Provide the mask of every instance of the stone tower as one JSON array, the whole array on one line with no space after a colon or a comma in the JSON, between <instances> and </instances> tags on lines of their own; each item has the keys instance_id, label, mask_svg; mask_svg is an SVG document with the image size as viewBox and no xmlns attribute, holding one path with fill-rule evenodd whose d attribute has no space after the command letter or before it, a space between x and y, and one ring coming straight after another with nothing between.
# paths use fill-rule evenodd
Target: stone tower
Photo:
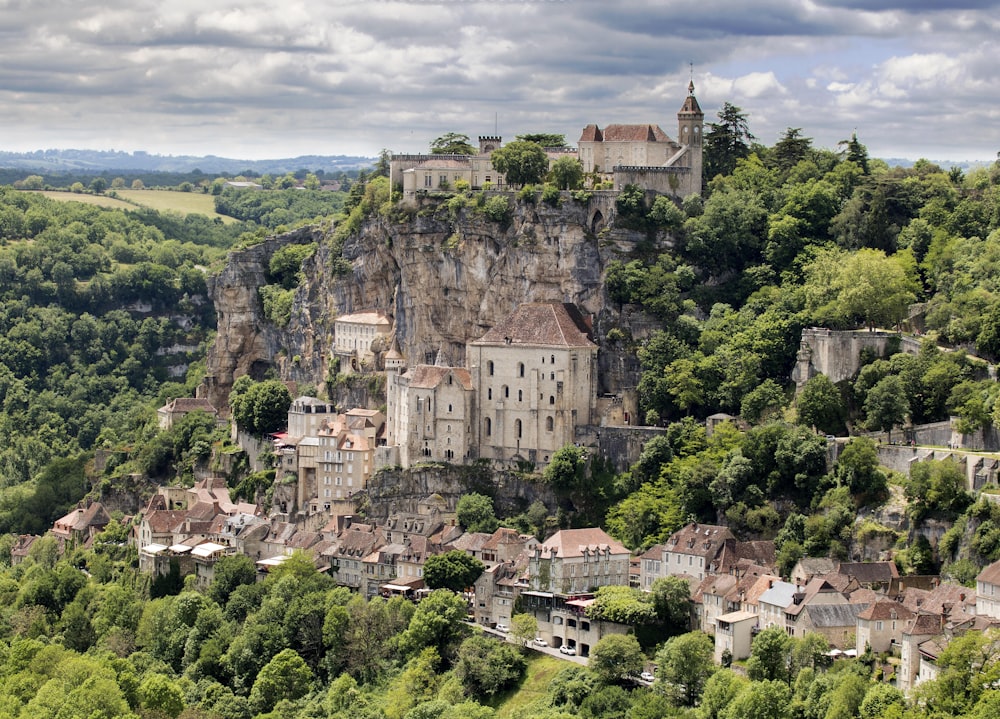
<instances>
[{"instance_id":1,"label":"stone tower","mask_svg":"<svg viewBox=\"0 0 1000 719\"><path fill-rule=\"evenodd\" d=\"M703 138L704 115L694 95L694 84L692 79L688 87L688 95L678 113L678 144L688 147L688 156L696 191L700 194L701 190Z\"/></svg>"}]
</instances>

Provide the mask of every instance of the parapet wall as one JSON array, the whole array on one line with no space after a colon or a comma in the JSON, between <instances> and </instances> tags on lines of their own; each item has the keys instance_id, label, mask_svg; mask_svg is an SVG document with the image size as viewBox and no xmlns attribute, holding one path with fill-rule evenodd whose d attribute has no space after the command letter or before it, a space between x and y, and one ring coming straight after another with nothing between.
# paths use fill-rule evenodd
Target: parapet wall
<instances>
[{"instance_id":1,"label":"parapet wall","mask_svg":"<svg viewBox=\"0 0 1000 719\"><path fill-rule=\"evenodd\" d=\"M871 349L881 357L895 343L899 351L917 355L920 348L920 340L893 332L856 330L840 331L818 328L807 328L802 331L798 360L792 375L797 387L801 387L808 379L817 374L823 374L836 383L854 376L860 368L860 354L863 349Z\"/></svg>"}]
</instances>

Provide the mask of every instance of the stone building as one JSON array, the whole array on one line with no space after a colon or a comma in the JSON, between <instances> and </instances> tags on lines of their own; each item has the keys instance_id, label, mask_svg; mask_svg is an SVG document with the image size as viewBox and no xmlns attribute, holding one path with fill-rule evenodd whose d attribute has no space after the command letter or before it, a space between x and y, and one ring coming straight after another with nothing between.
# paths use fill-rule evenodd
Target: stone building
<instances>
[{"instance_id":1,"label":"stone building","mask_svg":"<svg viewBox=\"0 0 1000 719\"><path fill-rule=\"evenodd\" d=\"M704 115L694 95L693 80L688 87L688 94L677 114L678 130L677 138L673 139L656 124L611 124L602 129L593 123L583 129L575 155L587 173L595 173L614 183L614 190L620 190L629 184L678 198L701 193ZM503 144L499 136L480 137L477 155L396 154L390 160L390 181L393 187L401 187L404 201L413 201L418 194L451 189L460 181L468 182L472 189L506 189L505 177L492 166L491 153ZM567 154L562 148L546 148L550 162Z\"/></svg>"},{"instance_id":2,"label":"stone building","mask_svg":"<svg viewBox=\"0 0 1000 719\"><path fill-rule=\"evenodd\" d=\"M432 365L418 365L401 374L394 369L387 372L387 407L386 440L389 453L383 463L407 467L422 461L441 461L462 463L474 456L472 426L475 415L475 395L469 371L463 368Z\"/></svg>"},{"instance_id":3,"label":"stone building","mask_svg":"<svg viewBox=\"0 0 1000 719\"><path fill-rule=\"evenodd\" d=\"M704 115L694 95L693 80L688 87L688 94L678 114L678 139L672 140L657 124L611 124L602 129L593 123L584 128L578 143L580 160L586 173L600 173L614 181L614 190L620 190L629 184L679 198L692 194L700 194L702 189L702 134Z\"/></svg>"},{"instance_id":4,"label":"stone building","mask_svg":"<svg viewBox=\"0 0 1000 719\"><path fill-rule=\"evenodd\" d=\"M467 358L477 399L478 417L476 432L478 439L478 456L499 462L526 461L541 465L547 464L556 450L575 441L577 427L591 424L596 414L596 386L597 346L590 338L591 329L575 305L556 302L523 304L479 339L467 346Z\"/></svg>"},{"instance_id":5,"label":"stone building","mask_svg":"<svg viewBox=\"0 0 1000 719\"><path fill-rule=\"evenodd\" d=\"M375 369L375 354L373 350L373 344L376 340L388 338L390 334L391 324L385 314L379 311L366 311L339 316L334 322L334 336L333 353L340 361L340 372L348 374L365 369Z\"/></svg>"},{"instance_id":6,"label":"stone building","mask_svg":"<svg viewBox=\"0 0 1000 719\"><path fill-rule=\"evenodd\" d=\"M387 448L379 454L378 464L408 467L423 460L464 463L483 457L498 463L530 462L536 465L547 465L556 449L575 442L577 428L592 424L596 416L596 384L597 346L590 338L590 328L576 306L559 302L525 303L465 349L468 368L437 365L417 365L403 372L397 363L387 368Z\"/></svg>"}]
</instances>

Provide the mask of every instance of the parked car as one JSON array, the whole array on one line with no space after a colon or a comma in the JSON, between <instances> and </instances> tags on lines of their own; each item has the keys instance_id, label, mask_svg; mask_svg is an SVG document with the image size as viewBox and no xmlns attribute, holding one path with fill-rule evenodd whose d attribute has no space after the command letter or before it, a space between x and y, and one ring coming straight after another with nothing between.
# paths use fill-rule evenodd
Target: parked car
<instances>
[{"instance_id":1,"label":"parked car","mask_svg":"<svg viewBox=\"0 0 1000 719\"><path fill-rule=\"evenodd\" d=\"M576 652L575 648L567 645L561 645L559 649L560 652L566 655L575 656Z\"/></svg>"},{"instance_id":2,"label":"parked car","mask_svg":"<svg viewBox=\"0 0 1000 719\"><path fill-rule=\"evenodd\" d=\"M647 671L643 671L640 675L640 679L646 682L653 682L655 678L653 674Z\"/></svg>"},{"instance_id":3,"label":"parked car","mask_svg":"<svg viewBox=\"0 0 1000 719\"><path fill-rule=\"evenodd\" d=\"M509 629L507 625L498 623L495 628L498 632L504 633L508 633Z\"/></svg>"},{"instance_id":4,"label":"parked car","mask_svg":"<svg viewBox=\"0 0 1000 719\"><path fill-rule=\"evenodd\" d=\"M547 643L544 639L540 637L536 637L533 642L536 646L543 647L548 647Z\"/></svg>"}]
</instances>

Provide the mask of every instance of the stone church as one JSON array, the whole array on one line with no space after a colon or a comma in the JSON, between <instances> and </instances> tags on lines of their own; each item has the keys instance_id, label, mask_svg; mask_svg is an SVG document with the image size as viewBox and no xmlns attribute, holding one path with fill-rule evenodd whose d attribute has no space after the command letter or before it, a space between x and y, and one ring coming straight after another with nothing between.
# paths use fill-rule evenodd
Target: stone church
<instances>
[{"instance_id":1,"label":"stone church","mask_svg":"<svg viewBox=\"0 0 1000 719\"><path fill-rule=\"evenodd\" d=\"M597 345L591 340L591 327L575 305L558 302L525 303L466 348L466 367L418 365L405 369L399 364L387 365L386 447L380 448L377 464L407 467L420 461L469 462L482 458L501 464L530 463L544 467L556 450L575 441L577 427L591 425L596 419Z\"/></svg>"}]
</instances>

